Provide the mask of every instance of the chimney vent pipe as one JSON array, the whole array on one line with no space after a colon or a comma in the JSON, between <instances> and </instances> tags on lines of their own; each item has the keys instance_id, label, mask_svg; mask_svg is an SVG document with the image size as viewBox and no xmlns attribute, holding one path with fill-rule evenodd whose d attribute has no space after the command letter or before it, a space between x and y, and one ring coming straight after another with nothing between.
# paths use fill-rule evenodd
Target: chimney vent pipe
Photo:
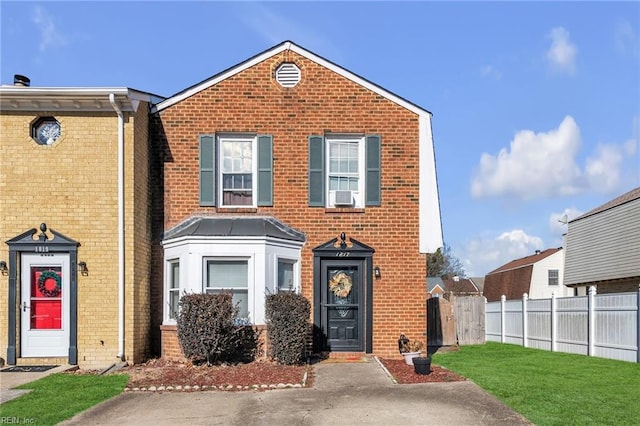
<instances>
[{"instance_id":1,"label":"chimney vent pipe","mask_svg":"<svg viewBox=\"0 0 640 426\"><path fill-rule=\"evenodd\" d=\"M14 76L14 85L16 86L20 86L29 87L30 85L30 79L27 77L22 75L16 74Z\"/></svg>"}]
</instances>

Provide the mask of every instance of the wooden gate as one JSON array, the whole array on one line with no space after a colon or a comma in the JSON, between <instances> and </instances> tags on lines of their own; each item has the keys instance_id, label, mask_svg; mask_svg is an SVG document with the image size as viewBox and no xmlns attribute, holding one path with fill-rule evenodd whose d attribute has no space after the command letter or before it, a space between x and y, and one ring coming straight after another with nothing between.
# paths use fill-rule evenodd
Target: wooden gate
<instances>
[{"instance_id":1,"label":"wooden gate","mask_svg":"<svg viewBox=\"0 0 640 426\"><path fill-rule=\"evenodd\" d=\"M453 300L456 328L457 340L459 345L485 344L485 298L482 296L454 296Z\"/></svg>"}]
</instances>

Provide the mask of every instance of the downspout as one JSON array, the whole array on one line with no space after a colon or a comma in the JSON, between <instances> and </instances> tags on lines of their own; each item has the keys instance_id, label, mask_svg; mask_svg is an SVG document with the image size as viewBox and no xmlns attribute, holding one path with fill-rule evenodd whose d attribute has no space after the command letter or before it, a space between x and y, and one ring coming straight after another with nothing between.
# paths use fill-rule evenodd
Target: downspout
<instances>
[{"instance_id":1,"label":"downspout","mask_svg":"<svg viewBox=\"0 0 640 426\"><path fill-rule=\"evenodd\" d=\"M109 100L118 117L118 351L117 358L123 361L125 360L124 349L124 301L124 292L125 288L124 273L124 120L123 113L116 101L114 93L109 93Z\"/></svg>"}]
</instances>

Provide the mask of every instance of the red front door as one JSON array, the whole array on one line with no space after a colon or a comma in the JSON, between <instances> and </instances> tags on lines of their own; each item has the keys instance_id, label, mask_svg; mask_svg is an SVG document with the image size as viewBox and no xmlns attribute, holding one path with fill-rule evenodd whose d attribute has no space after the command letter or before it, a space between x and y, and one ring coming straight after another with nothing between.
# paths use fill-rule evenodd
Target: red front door
<instances>
[{"instance_id":1,"label":"red front door","mask_svg":"<svg viewBox=\"0 0 640 426\"><path fill-rule=\"evenodd\" d=\"M68 355L69 335L69 258L68 254L44 255L29 254L22 256L21 317L21 357L59 357Z\"/></svg>"}]
</instances>

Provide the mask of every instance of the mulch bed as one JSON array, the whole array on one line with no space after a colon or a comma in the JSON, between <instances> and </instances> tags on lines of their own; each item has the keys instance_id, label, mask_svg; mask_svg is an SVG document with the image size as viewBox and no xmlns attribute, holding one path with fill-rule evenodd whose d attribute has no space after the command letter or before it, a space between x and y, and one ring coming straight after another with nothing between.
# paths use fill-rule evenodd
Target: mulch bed
<instances>
[{"instance_id":1,"label":"mulch bed","mask_svg":"<svg viewBox=\"0 0 640 426\"><path fill-rule=\"evenodd\" d=\"M427 383L444 382L465 381L465 378L437 365L431 364L431 373L424 375L416 373L413 365L407 365L403 359L386 359L380 358L380 360L385 367L396 381L401 384Z\"/></svg>"},{"instance_id":2,"label":"mulch bed","mask_svg":"<svg viewBox=\"0 0 640 426\"><path fill-rule=\"evenodd\" d=\"M180 363L154 359L142 364L138 364L127 367L119 371L131 375L127 386L130 390L137 389L146 389L163 387L166 391L169 386L175 389L179 386L184 390L185 385L192 389L196 386L200 389L205 388L211 388L227 390L264 389L280 387L305 386L311 386L313 380L312 369L305 365L301 366L286 366L267 361L256 361L246 364L223 365L217 366L195 365L188 363Z\"/></svg>"},{"instance_id":3,"label":"mulch bed","mask_svg":"<svg viewBox=\"0 0 640 426\"><path fill-rule=\"evenodd\" d=\"M210 389L233 391L246 390L263 390L287 387L313 387L313 367L305 365L301 366L285 366L269 361L261 360L243 364L208 366L166 361L161 359L153 359L145 363L128 366L116 372L130 374L127 390L162 391L171 391L175 390L188 391ZM379 359L398 384L447 382L462 381L466 379L442 367L432 364L430 374L426 375L417 374L412 366L407 365L403 359ZM78 370L69 374L98 374L97 371Z\"/></svg>"}]
</instances>

